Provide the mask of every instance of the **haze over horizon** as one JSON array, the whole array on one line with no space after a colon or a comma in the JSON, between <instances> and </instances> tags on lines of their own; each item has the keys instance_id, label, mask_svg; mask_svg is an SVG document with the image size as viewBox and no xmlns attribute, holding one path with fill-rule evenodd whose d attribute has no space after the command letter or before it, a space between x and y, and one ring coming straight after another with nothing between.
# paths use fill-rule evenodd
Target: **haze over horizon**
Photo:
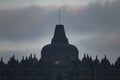
<instances>
[{"instance_id":1,"label":"haze over horizon","mask_svg":"<svg viewBox=\"0 0 120 80\"><path fill-rule=\"evenodd\" d=\"M120 55L120 8L119 10L120 4L120 0L100 0L102 1L96 0L44 0L46 1L38 0L9 0L11 1L5 0L0 0L0 57L3 57L5 61L9 60L9 59L14 53L17 58L21 59L23 55L24 56L28 56L31 53L36 53L37 57L40 58L40 52L43 46L44 46L51 43L51 40L53 36L54 32L55 25L59 24L58 23L58 10L60 7L61 11L61 24L63 24L64 25L67 37L69 39L69 43L74 45L77 46L77 47L79 51L79 55L80 59L82 58L84 53L89 53L90 56L94 57L98 54L99 59L104 58L105 53L111 62L114 62Z\"/></svg>"}]
</instances>

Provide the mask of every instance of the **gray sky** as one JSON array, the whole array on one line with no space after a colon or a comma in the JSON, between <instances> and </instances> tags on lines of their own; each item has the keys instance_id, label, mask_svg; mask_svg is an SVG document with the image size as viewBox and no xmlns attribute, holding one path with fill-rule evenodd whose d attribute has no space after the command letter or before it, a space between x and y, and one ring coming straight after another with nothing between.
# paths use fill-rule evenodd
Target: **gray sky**
<instances>
[{"instance_id":1,"label":"gray sky","mask_svg":"<svg viewBox=\"0 0 120 80\"><path fill-rule=\"evenodd\" d=\"M61 8L61 23L65 25L66 34L68 38L70 43L76 45L79 50L79 57L82 58L84 53L89 53L93 58L97 55L99 55L100 60L106 54L111 62L114 62L120 54L120 8L120 0L100 0L102 1L94 0L44 0L0 0L0 57L3 57L6 62L13 54L15 54L17 58L21 59L23 55L24 56L27 56L31 53L36 53L38 58L40 58L40 54L41 48L45 45L50 43L53 36L55 25L58 24L58 9Z\"/></svg>"}]
</instances>

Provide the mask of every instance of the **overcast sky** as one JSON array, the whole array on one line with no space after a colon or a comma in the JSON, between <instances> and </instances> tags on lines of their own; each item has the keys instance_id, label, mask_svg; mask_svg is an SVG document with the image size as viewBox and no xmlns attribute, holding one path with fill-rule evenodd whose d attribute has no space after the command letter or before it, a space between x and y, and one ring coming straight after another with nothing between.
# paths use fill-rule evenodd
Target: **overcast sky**
<instances>
[{"instance_id":1,"label":"overcast sky","mask_svg":"<svg viewBox=\"0 0 120 80\"><path fill-rule=\"evenodd\" d=\"M9 60L10 57L14 54L15 54L17 58L21 59L23 55L24 56L28 56L31 53L36 53L37 57L40 58L40 52L43 46L50 43L53 36L55 25L58 24L58 10L60 7L61 11L61 24L64 24L65 28L66 34L69 40L69 43L74 44L79 50L79 55L80 59L82 58L84 53L87 53L94 58L97 54L99 57L99 59L103 58L105 54L107 55L108 59L112 62L114 62L120 54L120 8L120 0L0 0L0 57L3 57L5 61Z\"/></svg>"}]
</instances>

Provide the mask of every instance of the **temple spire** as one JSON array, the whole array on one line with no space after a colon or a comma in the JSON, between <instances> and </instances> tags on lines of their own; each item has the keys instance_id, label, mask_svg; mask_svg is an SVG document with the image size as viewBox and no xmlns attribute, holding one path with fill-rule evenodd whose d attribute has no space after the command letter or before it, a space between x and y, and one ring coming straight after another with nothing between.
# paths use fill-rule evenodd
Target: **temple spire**
<instances>
[{"instance_id":1,"label":"temple spire","mask_svg":"<svg viewBox=\"0 0 120 80\"><path fill-rule=\"evenodd\" d=\"M59 25L61 23L61 19L60 10L59 8Z\"/></svg>"},{"instance_id":2,"label":"temple spire","mask_svg":"<svg viewBox=\"0 0 120 80\"><path fill-rule=\"evenodd\" d=\"M57 25L56 26L53 39L52 38L52 43L67 43L68 45L68 39L67 39L65 34L64 25L59 25L61 24Z\"/></svg>"}]
</instances>

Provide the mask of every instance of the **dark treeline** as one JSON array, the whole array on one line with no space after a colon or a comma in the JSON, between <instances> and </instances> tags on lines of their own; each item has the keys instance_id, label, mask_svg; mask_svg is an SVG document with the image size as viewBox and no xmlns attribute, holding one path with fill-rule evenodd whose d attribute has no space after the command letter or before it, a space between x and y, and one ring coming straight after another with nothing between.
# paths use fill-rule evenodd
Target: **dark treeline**
<instances>
[{"instance_id":1,"label":"dark treeline","mask_svg":"<svg viewBox=\"0 0 120 80\"><path fill-rule=\"evenodd\" d=\"M30 56L25 58L23 57L21 61L18 61L18 59L16 59L14 55L11 57L9 61L5 64L3 60L3 58L1 58L0 63L0 80L43 80L42 67L41 69L43 62L42 64L41 58L39 61L36 57L36 55L32 56L32 53ZM84 69L86 69L86 72L90 72L88 71L87 70L88 68L91 69L92 73L93 73L92 75L94 76L94 80L108 80L106 77L109 77L109 80L115 80L119 80L120 78L120 56L114 64L111 64L109 60L106 57L106 56L100 61L97 57L97 55L95 60L94 60L90 57L88 56L90 55L84 55L84 57L79 61L80 65L80 67L84 67ZM105 79L100 79L99 77L99 76L103 76L104 78ZM78 80L80 79L76 79L74 80ZM99 79L97 79L98 77Z\"/></svg>"}]
</instances>

